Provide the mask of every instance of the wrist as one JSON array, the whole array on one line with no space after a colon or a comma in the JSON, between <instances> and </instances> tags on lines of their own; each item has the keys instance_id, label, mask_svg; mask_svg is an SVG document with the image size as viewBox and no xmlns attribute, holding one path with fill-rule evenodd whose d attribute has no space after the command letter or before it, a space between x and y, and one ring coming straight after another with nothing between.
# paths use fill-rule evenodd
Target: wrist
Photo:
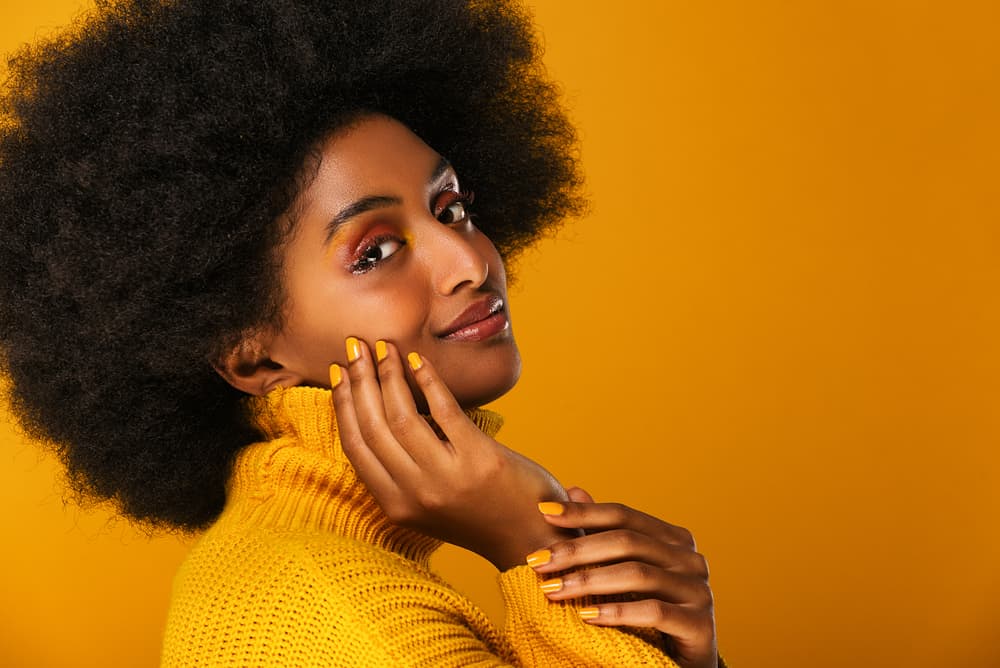
<instances>
[{"instance_id":1,"label":"wrist","mask_svg":"<svg viewBox=\"0 0 1000 668\"><path fill-rule=\"evenodd\" d=\"M506 541L490 549L488 554L479 554L491 562L501 573L517 566L529 564L528 556L534 556L532 565L540 565L537 560L544 559L544 554L540 555L545 549L556 543L579 535L579 531L545 525L532 532L509 537Z\"/></svg>"}]
</instances>

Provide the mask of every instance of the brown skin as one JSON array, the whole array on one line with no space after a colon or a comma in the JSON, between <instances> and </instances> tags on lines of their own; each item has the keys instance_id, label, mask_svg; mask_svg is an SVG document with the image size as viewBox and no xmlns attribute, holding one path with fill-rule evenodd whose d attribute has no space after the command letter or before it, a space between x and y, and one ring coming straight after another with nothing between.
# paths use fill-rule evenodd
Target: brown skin
<instances>
[{"instance_id":1,"label":"brown skin","mask_svg":"<svg viewBox=\"0 0 1000 668\"><path fill-rule=\"evenodd\" d=\"M488 402L511 390L520 375L520 358L510 327L479 341L455 341L442 335L468 306L494 295L506 300L506 276L494 244L473 225L454 170L441 164L441 157L405 127L391 118L372 114L326 140L317 172L296 203L295 231L282 250L287 302L283 329L249 336L217 368L235 388L260 396L279 386L329 386L331 363L344 370L332 392L343 448L367 486L392 521L477 552L502 570L524 563L526 555L544 547L552 550L552 562L535 568L541 574L565 569L562 591L548 594L553 600L577 598L589 593L641 593L644 601L602 606L594 624L654 627L672 636L677 661L686 668L703 668L717 665L712 600L706 565L687 531L621 505L595 503L581 490L566 491L545 469L482 433L461 410ZM540 514L538 501L564 501L565 514L553 517ZM360 338L360 357L348 362L345 338ZM353 211L328 239L329 223L354 207ZM415 350L424 364L414 371L403 358ZM419 414L429 410L444 436L443 440ZM387 341L385 359L375 360L374 343ZM374 205L357 214L359 201Z\"/></svg>"},{"instance_id":2,"label":"brown skin","mask_svg":"<svg viewBox=\"0 0 1000 668\"><path fill-rule=\"evenodd\" d=\"M406 352L417 350L438 363L437 368L463 406L482 405L512 389L520 374L520 359L512 331L481 343L453 342L437 336L470 304L494 294L506 299L506 278L499 252L463 213L458 177L450 167L433 179L441 157L401 124L384 116L369 116L326 140L318 170L295 204L295 228L284 249L285 327L279 332L260 336L243 348L252 355L241 368L230 367L229 382L250 394L263 395L278 386L327 386L329 363L346 364L344 341L349 335L373 343L379 337L393 342ZM386 198L383 204L350 218L327 240L328 224L357 201L372 197ZM362 273L354 273L365 252L383 253L385 258Z\"/></svg>"}]
</instances>

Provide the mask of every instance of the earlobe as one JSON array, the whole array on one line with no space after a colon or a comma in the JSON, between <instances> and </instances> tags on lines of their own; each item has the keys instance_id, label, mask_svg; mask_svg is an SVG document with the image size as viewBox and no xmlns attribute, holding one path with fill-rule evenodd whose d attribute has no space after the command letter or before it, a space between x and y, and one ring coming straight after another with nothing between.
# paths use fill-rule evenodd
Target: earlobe
<instances>
[{"instance_id":1,"label":"earlobe","mask_svg":"<svg viewBox=\"0 0 1000 668\"><path fill-rule=\"evenodd\" d=\"M242 340L227 353L214 362L213 366L217 373L233 387L248 394L259 396L264 396L277 387L290 387L298 384L303 380L270 358L259 337L252 336Z\"/></svg>"}]
</instances>

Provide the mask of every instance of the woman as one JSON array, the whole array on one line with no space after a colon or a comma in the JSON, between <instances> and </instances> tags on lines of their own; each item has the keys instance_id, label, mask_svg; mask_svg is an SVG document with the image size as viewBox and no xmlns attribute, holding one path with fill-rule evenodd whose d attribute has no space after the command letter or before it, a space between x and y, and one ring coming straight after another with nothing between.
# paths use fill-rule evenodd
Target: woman
<instances>
[{"instance_id":1,"label":"woman","mask_svg":"<svg viewBox=\"0 0 1000 668\"><path fill-rule=\"evenodd\" d=\"M205 531L176 579L163 654L164 665L641 665L715 666L718 662L707 568L688 532L623 506L594 503L583 490L564 490L543 468L493 440L500 418L477 407L512 389L520 364L507 306L504 261L581 206L573 134L539 65L537 48L524 12L511 3L415 2L136 2L106 5L67 36L23 52L15 59L0 152L0 210L4 211L0 340L15 411L29 431L58 448L81 490L116 501L123 514L145 523ZM426 568L429 555L442 539L473 550L497 565L508 611L505 634Z\"/></svg>"}]
</instances>

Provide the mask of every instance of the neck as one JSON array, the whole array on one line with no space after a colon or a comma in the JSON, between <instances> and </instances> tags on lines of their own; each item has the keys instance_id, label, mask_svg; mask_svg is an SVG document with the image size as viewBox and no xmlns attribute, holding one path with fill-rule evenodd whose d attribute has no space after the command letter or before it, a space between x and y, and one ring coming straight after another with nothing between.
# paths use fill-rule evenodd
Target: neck
<instances>
[{"instance_id":1,"label":"neck","mask_svg":"<svg viewBox=\"0 0 1000 668\"><path fill-rule=\"evenodd\" d=\"M355 471L342 449L330 391L316 388L297 387L276 390L265 397L252 399L250 403L257 425L268 440L247 447L237 458L227 492L227 506L219 523L232 521L279 530L299 530L334 533L373 544L424 564L441 542L391 523ZM492 436L502 424L501 415L480 409L474 409L466 412L480 429Z\"/></svg>"}]
</instances>

